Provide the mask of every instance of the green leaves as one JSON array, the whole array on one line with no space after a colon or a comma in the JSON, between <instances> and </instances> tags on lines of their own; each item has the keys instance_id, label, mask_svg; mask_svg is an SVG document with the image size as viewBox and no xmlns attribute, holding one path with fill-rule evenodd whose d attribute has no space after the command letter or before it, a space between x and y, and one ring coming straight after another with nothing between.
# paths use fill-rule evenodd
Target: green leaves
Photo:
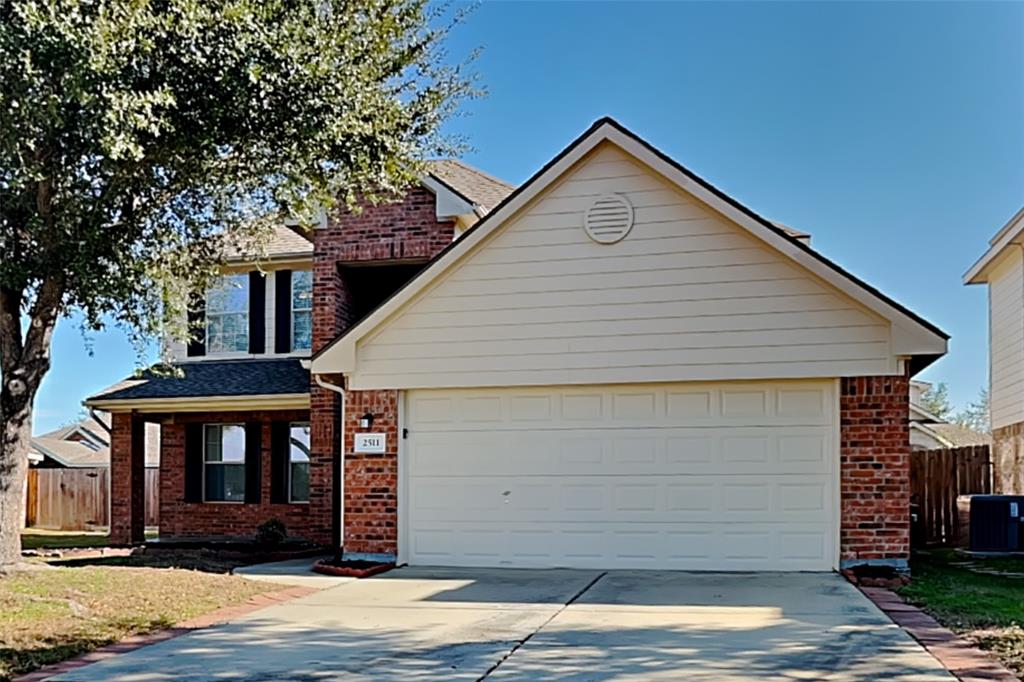
<instances>
[{"instance_id":1,"label":"green leaves","mask_svg":"<svg viewBox=\"0 0 1024 682\"><path fill-rule=\"evenodd\" d=\"M218 233L247 236L253 244L287 214L311 224L317 212L354 204L358 197L384 198L416 180L423 158L457 151L438 131L464 98L477 94L461 66L447 63L441 47L451 23L423 0L388 2L327 0L307 3L279 0L0 0L0 286L30 307L43 282L54 280L61 284L60 315L78 307L94 329L110 316L136 336L150 335L179 313L189 286L203 286L218 270Z\"/></svg>"}]
</instances>

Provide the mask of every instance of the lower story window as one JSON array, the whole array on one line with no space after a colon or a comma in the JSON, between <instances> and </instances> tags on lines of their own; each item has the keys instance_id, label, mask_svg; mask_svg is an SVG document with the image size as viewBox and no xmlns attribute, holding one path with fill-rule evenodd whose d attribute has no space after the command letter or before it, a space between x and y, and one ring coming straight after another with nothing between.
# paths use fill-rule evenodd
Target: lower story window
<instances>
[{"instance_id":1,"label":"lower story window","mask_svg":"<svg viewBox=\"0 0 1024 682\"><path fill-rule=\"evenodd\" d=\"M245 502L245 427L239 424L206 424L204 428L204 500L211 501Z\"/></svg>"},{"instance_id":2,"label":"lower story window","mask_svg":"<svg viewBox=\"0 0 1024 682\"><path fill-rule=\"evenodd\" d=\"M291 423L289 430L289 501L294 502L309 502L310 427L309 423Z\"/></svg>"}]
</instances>

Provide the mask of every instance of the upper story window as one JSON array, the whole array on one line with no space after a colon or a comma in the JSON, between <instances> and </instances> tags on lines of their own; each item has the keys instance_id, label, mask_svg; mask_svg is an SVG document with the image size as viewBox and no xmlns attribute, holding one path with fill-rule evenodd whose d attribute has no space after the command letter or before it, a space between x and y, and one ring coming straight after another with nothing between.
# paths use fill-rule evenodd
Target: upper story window
<instances>
[{"instance_id":1,"label":"upper story window","mask_svg":"<svg viewBox=\"0 0 1024 682\"><path fill-rule=\"evenodd\" d=\"M308 270L296 270L292 274L291 309L291 349L296 350L310 350L312 345L312 324L313 290L312 272Z\"/></svg>"},{"instance_id":2,"label":"upper story window","mask_svg":"<svg viewBox=\"0 0 1024 682\"><path fill-rule=\"evenodd\" d=\"M208 290L206 298L206 349L208 353L249 352L249 276L245 274L222 276L216 286Z\"/></svg>"}]
</instances>

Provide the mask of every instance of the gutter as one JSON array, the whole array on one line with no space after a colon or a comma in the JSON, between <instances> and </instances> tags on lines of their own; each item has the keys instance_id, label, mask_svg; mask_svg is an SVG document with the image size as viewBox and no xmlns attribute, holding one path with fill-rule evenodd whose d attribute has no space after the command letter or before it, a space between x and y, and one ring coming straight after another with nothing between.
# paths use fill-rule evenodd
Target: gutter
<instances>
[{"instance_id":1,"label":"gutter","mask_svg":"<svg viewBox=\"0 0 1024 682\"><path fill-rule=\"evenodd\" d=\"M343 494L345 459L345 389L341 386L324 380L320 374L312 374L315 384L324 389L336 393L340 396L340 409L339 428L340 440L339 455L334 468L332 492L332 502L335 512L332 516L332 543L335 549L335 561L340 563L343 558L344 537L343 526Z\"/></svg>"}]
</instances>

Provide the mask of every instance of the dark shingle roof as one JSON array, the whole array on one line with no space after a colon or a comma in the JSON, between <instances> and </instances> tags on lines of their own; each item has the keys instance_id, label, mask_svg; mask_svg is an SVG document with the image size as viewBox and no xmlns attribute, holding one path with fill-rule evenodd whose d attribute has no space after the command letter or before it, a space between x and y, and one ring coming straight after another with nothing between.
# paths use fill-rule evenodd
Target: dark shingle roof
<instances>
[{"instance_id":1,"label":"dark shingle roof","mask_svg":"<svg viewBox=\"0 0 1024 682\"><path fill-rule=\"evenodd\" d=\"M272 395L308 393L310 378L309 371L303 368L298 359L278 359L274 360L235 360L182 363L177 367L183 376L154 375L151 371L144 372L141 376L128 378L88 398L86 402L102 400L123 400L165 398L186 398L222 396Z\"/></svg>"}]
</instances>

